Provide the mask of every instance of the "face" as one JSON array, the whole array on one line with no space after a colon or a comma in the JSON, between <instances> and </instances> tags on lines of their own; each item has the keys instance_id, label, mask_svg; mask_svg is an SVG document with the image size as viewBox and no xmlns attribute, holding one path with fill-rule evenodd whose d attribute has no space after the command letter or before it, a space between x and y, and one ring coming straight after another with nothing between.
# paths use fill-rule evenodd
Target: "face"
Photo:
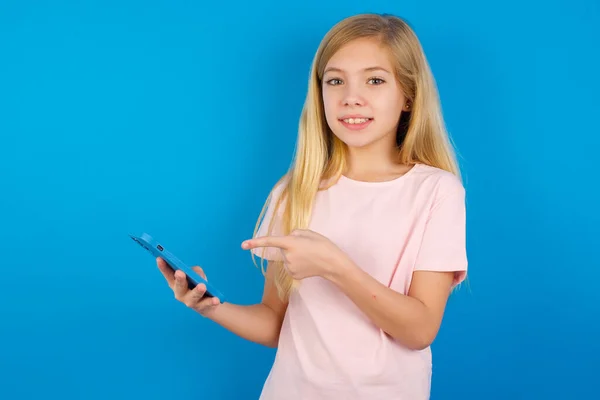
<instances>
[{"instance_id":1,"label":"face","mask_svg":"<svg viewBox=\"0 0 600 400\"><path fill-rule=\"evenodd\" d=\"M323 98L326 120L333 133L351 148L361 148L377 146L391 148L396 146L396 133L400 115L405 104L405 99L393 72L393 66L388 51L375 39L358 39L349 43L336 52L326 65L323 78Z\"/></svg>"}]
</instances>

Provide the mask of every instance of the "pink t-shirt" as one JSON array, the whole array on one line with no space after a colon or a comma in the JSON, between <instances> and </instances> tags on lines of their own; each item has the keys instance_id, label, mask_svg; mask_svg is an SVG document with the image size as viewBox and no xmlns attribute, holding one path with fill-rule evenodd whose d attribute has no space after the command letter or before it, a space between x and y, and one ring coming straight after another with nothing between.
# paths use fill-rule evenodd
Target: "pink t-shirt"
<instances>
[{"instance_id":1,"label":"pink t-shirt","mask_svg":"<svg viewBox=\"0 0 600 400\"><path fill-rule=\"evenodd\" d=\"M328 190L318 192L309 228L327 237L349 255L357 265L383 284L403 294L408 294L413 272L417 270L455 271L455 286L465 278L467 267L465 190L458 178L446 171L423 164L418 164L405 174L394 180L374 183L352 180L344 176ZM303 279L298 289L291 295L283 323L275 360L262 392L261 400L303 399L314 400L405 400L429 399L432 363L431 348L415 351L404 347L376 326L332 283L320 277ZM257 236L263 235L274 210L269 207ZM266 248L263 258L279 260L278 250ZM275 188L271 205L282 190L280 186ZM261 249L256 249L254 254L261 255Z\"/></svg>"}]
</instances>

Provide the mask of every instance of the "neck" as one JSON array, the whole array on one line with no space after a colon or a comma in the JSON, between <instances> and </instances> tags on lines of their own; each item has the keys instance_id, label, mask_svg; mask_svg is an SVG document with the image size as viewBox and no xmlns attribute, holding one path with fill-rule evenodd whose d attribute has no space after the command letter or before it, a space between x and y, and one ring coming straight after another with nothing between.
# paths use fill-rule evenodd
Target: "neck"
<instances>
[{"instance_id":1,"label":"neck","mask_svg":"<svg viewBox=\"0 0 600 400\"><path fill-rule=\"evenodd\" d=\"M360 180L384 180L406 172L408 166L401 164L397 159L397 148L388 145L385 149L373 147L357 148L349 148L347 153L348 157L346 171L343 173L350 178Z\"/></svg>"}]
</instances>

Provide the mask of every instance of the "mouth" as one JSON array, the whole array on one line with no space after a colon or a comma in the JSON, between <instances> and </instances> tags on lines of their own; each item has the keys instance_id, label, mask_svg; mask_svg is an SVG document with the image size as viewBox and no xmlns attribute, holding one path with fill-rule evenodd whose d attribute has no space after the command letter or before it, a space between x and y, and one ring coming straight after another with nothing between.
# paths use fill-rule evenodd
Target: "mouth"
<instances>
[{"instance_id":1,"label":"mouth","mask_svg":"<svg viewBox=\"0 0 600 400\"><path fill-rule=\"evenodd\" d=\"M360 117L352 117L342 118L338 120L347 128L353 130L360 130L366 128L373 120L373 118L364 117Z\"/></svg>"}]
</instances>

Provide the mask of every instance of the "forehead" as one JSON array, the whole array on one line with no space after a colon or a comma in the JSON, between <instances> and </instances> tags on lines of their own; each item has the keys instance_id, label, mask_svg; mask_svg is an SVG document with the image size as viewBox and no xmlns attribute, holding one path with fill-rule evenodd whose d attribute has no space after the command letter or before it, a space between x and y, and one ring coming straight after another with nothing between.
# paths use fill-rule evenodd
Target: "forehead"
<instances>
[{"instance_id":1,"label":"forehead","mask_svg":"<svg viewBox=\"0 0 600 400\"><path fill-rule=\"evenodd\" d=\"M325 70L332 68L338 69L349 73L363 71L365 68L380 67L392 72L393 67L388 49L378 40L373 38L360 38L352 41L344 45L333 55L326 65Z\"/></svg>"}]
</instances>

